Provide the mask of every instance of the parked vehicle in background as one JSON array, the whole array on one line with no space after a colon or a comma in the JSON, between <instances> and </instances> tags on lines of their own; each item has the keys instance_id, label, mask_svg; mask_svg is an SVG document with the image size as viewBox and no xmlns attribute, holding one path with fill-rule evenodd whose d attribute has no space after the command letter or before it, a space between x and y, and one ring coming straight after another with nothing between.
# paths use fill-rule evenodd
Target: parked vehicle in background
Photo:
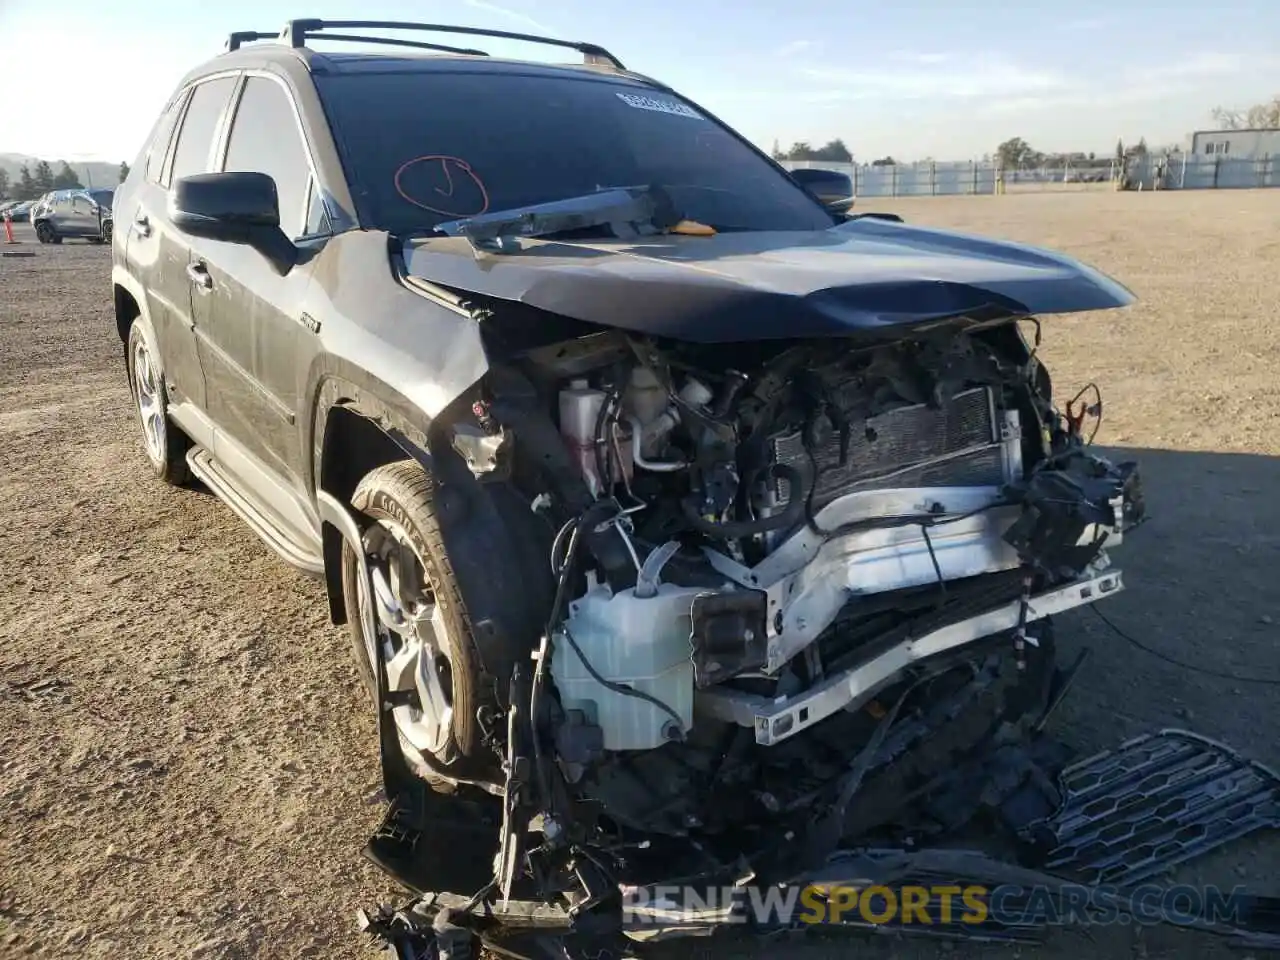
<instances>
[{"instance_id":1,"label":"parked vehicle in background","mask_svg":"<svg viewBox=\"0 0 1280 960\"><path fill-rule=\"evenodd\" d=\"M76 188L51 192L40 199L32 209L30 218L39 242L58 244L64 239L83 239L93 243L103 243L110 238L112 231L112 211L113 190L105 188L95 189Z\"/></svg>"},{"instance_id":2,"label":"parked vehicle in background","mask_svg":"<svg viewBox=\"0 0 1280 960\"><path fill-rule=\"evenodd\" d=\"M22 221L27 220L34 201L28 201L12 200L0 205L0 218L7 218L16 223Z\"/></svg>"}]
</instances>

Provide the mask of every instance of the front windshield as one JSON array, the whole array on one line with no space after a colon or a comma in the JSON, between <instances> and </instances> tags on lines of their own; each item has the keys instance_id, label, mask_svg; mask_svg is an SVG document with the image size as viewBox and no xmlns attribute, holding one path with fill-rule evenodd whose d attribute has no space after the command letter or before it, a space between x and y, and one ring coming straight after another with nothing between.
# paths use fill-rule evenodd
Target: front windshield
<instances>
[{"instance_id":1,"label":"front windshield","mask_svg":"<svg viewBox=\"0 0 1280 960\"><path fill-rule=\"evenodd\" d=\"M315 79L334 131L363 224L401 234L429 232L442 222L565 199L619 186L662 185L682 216L724 230L814 230L832 227L832 219L813 198L724 127L702 115L674 95L616 78L464 70L320 75Z\"/></svg>"}]
</instances>

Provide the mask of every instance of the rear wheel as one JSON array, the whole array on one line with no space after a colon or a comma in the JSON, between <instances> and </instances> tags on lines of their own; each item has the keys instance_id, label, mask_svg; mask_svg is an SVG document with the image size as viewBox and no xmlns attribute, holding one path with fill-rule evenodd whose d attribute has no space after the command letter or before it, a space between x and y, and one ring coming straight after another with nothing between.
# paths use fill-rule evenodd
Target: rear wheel
<instances>
[{"instance_id":1,"label":"rear wheel","mask_svg":"<svg viewBox=\"0 0 1280 960\"><path fill-rule=\"evenodd\" d=\"M433 757L436 766L458 763L460 776L478 767L483 744L478 712L496 701L494 685L486 681L466 606L445 551L434 505L434 483L418 463L408 459L376 468L362 480L351 500L365 521L362 547L372 583L372 595L359 574L358 558L349 542L344 544L342 563L344 597L350 633L362 678L371 693L376 689L372 665L380 658L385 666L389 693L397 703L390 715L411 762L424 776L430 772L412 753ZM374 636L365 636L366 613L374 624Z\"/></svg>"}]
</instances>

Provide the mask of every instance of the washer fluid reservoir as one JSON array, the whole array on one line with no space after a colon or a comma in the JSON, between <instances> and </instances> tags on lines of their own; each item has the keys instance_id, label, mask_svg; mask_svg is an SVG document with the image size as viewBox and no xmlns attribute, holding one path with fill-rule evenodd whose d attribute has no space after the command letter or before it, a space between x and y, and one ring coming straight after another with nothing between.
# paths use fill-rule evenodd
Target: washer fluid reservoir
<instances>
[{"instance_id":1,"label":"washer fluid reservoir","mask_svg":"<svg viewBox=\"0 0 1280 960\"><path fill-rule=\"evenodd\" d=\"M641 598L631 589L615 595L606 585L593 585L582 598L571 604L566 627L589 664L602 678L647 694L671 708L670 713L650 701L615 691L595 680L561 630L554 635L551 674L565 710L582 710L590 721L603 729L603 748L613 751L654 749L690 730L693 718L694 672L691 657L692 607L694 598L706 590L659 583L656 596Z\"/></svg>"}]
</instances>

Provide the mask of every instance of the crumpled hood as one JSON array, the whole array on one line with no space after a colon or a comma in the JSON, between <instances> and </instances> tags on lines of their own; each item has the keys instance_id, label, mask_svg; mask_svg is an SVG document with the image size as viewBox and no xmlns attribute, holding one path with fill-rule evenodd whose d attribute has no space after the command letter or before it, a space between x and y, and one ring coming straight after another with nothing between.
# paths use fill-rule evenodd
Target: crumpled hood
<instances>
[{"instance_id":1,"label":"crumpled hood","mask_svg":"<svg viewBox=\"0 0 1280 960\"><path fill-rule=\"evenodd\" d=\"M519 302L587 322L699 343L905 332L905 328L968 314L1036 315L1115 308L1131 304L1136 298L1122 285L1089 266L1055 252L1019 244L863 217L823 231L722 233L713 237L663 236L633 240L567 241L524 239L513 253L478 252L463 238L432 238L408 242L404 252L409 274L461 291Z\"/></svg>"}]
</instances>

